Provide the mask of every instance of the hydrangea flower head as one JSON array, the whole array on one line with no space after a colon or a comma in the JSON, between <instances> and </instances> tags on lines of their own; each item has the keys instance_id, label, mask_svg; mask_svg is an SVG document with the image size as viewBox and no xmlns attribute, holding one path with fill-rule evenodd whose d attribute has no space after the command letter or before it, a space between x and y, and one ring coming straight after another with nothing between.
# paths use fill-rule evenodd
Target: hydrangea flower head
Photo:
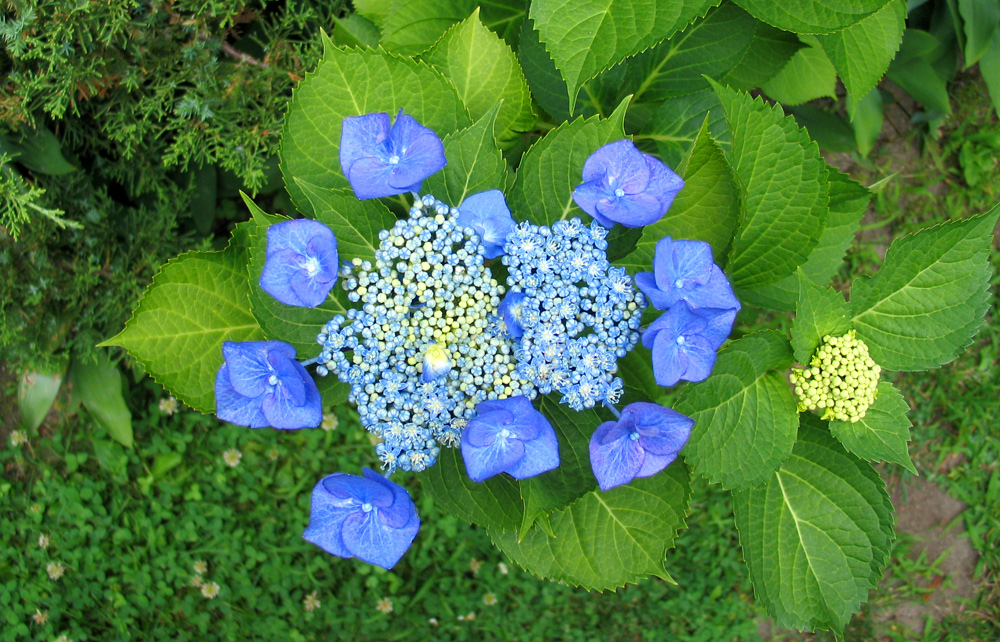
<instances>
[{"instance_id":1,"label":"hydrangea flower head","mask_svg":"<svg viewBox=\"0 0 1000 642\"><path fill-rule=\"evenodd\" d=\"M286 305L315 308L324 302L338 277L338 260L337 241L333 232L326 225L314 220L298 219L272 224L267 231L266 261L259 282L261 288Z\"/></svg>"},{"instance_id":2,"label":"hydrangea flower head","mask_svg":"<svg viewBox=\"0 0 1000 642\"><path fill-rule=\"evenodd\" d=\"M318 426L322 419L321 399L314 380L295 358L295 348L286 343L277 341L227 342L223 344L224 363L220 368L215 381L216 413L220 419L236 424L256 428L269 426L282 429L294 429Z\"/></svg>"},{"instance_id":3,"label":"hydrangea flower head","mask_svg":"<svg viewBox=\"0 0 1000 642\"><path fill-rule=\"evenodd\" d=\"M592 436L589 447L592 468L601 490L606 491L614 487L626 484L636 477L649 477L662 470L672 462L688 440L695 421L671 409L653 403L638 402L625 406L618 421L601 423Z\"/></svg>"},{"instance_id":4,"label":"hydrangea flower head","mask_svg":"<svg viewBox=\"0 0 1000 642\"><path fill-rule=\"evenodd\" d=\"M655 381L662 386L672 386L681 380L696 382L705 380L710 374L716 360L716 351L729 335L737 310L702 309L693 311L685 301L680 301L648 326L642 336L643 345L652 350L652 362Z\"/></svg>"},{"instance_id":5,"label":"hydrangea flower head","mask_svg":"<svg viewBox=\"0 0 1000 642\"><path fill-rule=\"evenodd\" d=\"M401 110L392 124L388 113L373 113L344 119L340 144L340 160L342 171L359 199L379 198L419 190L422 180L442 169L446 164L443 145L438 135Z\"/></svg>"},{"instance_id":6,"label":"hydrangea flower head","mask_svg":"<svg viewBox=\"0 0 1000 642\"><path fill-rule=\"evenodd\" d=\"M509 314L505 311L504 318L508 331L519 339L515 353L518 374L536 386L540 394L557 391L563 394L561 401L575 410L594 407L598 403L617 403L623 388L622 380L616 377L617 361L637 344L644 300L623 268L612 267L606 257L608 230L595 222L588 226L574 218L555 222L551 228L523 222L509 235L502 261L509 269L508 284L512 291L523 295L523 299L512 301ZM519 319L520 335L515 332L515 324L508 322L519 305Z\"/></svg>"},{"instance_id":7,"label":"hydrangea flower head","mask_svg":"<svg viewBox=\"0 0 1000 642\"><path fill-rule=\"evenodd\" d=\"M469 196L458 208L459 213L457 221L459 226L472 228L479 236L484 248L483 254L486 259L492 259L503 254L503 247L508 235L514 228L515 224L505 200L503 193L498 190L490 190Z\"/></svg>"},{"instance_id":8,"label":"hydrangea flower head","mask_svg":"<svg viewBox=\"0 0 1000 642\"><path fill-rule=\"evenodd\" d=\"M506 399L481 402L476 408L477 416L468 422L461 439L461 450L469 477L476 482L481 482L504 471L517 479L529 478L559 467L558 441L554 430L546 418L532 406L530 401L523 395Z\"/></svg>"},{"instance_id":9,"label":"hydrangea flower head","mask_svg":"<svg viewBox=\"0 0 1000 642\"><path fill-rule=\"evenodd\" d=\"M616 222L628 227L639 227L655 223L666 213L676 195L684 186L683 180L669 168L653 156L640 152L631 141L626 139L607 144L595 151L586 161L583 170L583 181L571 195L579 207L589 214L600 224L610 229Z\"/></svg>"},{"instance_id":10,"label":"hydrangea flower head","mask_svg":"<svg viewBox=\"0 0 1000 642\"><path fill-rule=\"evenodd\" d=\"M711 247L707 242L690 240L674 240L667 236L657 242L653 263L654 272L639 272L635 278L636 284L647 297L653 307L663 310L668 309L680 300L684 300L692 308L740 309L740 303L736 298L724 273L713 261Z\"/></svg>"},{"instance_id":11,"label":"hydrangea flower head","mask_svg":"<svg viewBox=\"0 0 1000 642\"><path fill-rule=\"evenodd\" d=\"M332 372L351 387L349 399L357 405L362 425L382 440L375 449L387 470L421 471L435 462L442 446L457 446L467 421L473 417L478 402L521 395L535 397L535 387L515 371L514 344L501 327L497 312L504 291L485 264L485 248L477 232L458 223L459 211L426 194L415 202L408 218L381 232L374 264L357 260L343 269L343 284L351 301L362 305L330 320L316 340L322 345L317 372L322 375Z\"/></svg>"},{"instance_id":12,"label":"hydrangea flower head","mask_svg":"<svg viewBox=\"0 0 1000 642\"><path fill-rule=\"evenodd\" d=\"M806 368L793 368L790 377L797 397L799 412L817 409L823 409L823 420L835 420L855 423L865 416L869 407L875 401L881 369L871 358L866 344L856 337L856 330L850 330L847 334L840 336L825 336Z\"/></svg>"},{"instance_id":13,"label":"hydrangea flower head","mask_svg":"<svg viewBox=\"0 0 1000 642\"><path fill-rule=\"evenodd\" d=\"M410 546L420 527L420 519L407 490L366 467L362 476L335 473L324 478L315 487L312 494L310 522L303 534L304 538L333 555L346 558L353 557L388 569L394 566Z\"/></svg>"}]
</instances>

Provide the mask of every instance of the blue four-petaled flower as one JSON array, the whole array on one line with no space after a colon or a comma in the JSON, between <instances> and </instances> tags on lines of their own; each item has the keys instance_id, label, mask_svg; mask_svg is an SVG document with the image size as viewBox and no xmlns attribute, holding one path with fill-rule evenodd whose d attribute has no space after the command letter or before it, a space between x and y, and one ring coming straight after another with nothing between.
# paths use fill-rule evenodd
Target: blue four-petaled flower
<instances>
[{"instance_id":1,"label":"blue four-petaled flower","mask_svg":"<svg viewBox=\"0 0 1000 642\"><path fill-rule=\"evenodd\" d=\"M310 522L303 534L304 538L333 555L346 558L353 557L388 569L394 566L410 546L420 527L420 520L415 506L406 489L368 468L363 468L363 476L335 473L324 478L315 487L312 494Z\"/></svg>"},{"instance_id":2,"label":"blue four-petaled flower","mask_svg":"<svg viewBox=\"0 0 1000 642\"><path fill-rule=\"evenodd\" d=\"M458 225L464 228L472 228L480 238L484 248L484 258L493 259L504 253L504 245L508 235L515 229L515 224L505 200L503 193L498 190L490 190L469 196L458 208L459 214L457 220Z\"/></svg>"},{"instance_id":3,"label":"blue four-petaled flower","mask_svg":"<svg viewBox=\"0 0 1000 642\"><path fill-rule=\"evenodd\" d=\"M524 395L505 399L480 402L476 408L477 416L469 421L461 437L461 450L469 477L477 483L504 472L517 479L525 479L559 467L558 439L554 430L544 415L533 408L530 401Z\"/></svg>"},{"instance_id":4,"label":"blue four-petaled flower","mask_svg":"<svg viewBox=\"0 0 1000 642\"><path fill-rule=\"evenodd\" d=\"M315 308L324 302L338 277L338 260L337 241L334 234L326 225L314 220L300 219L276 223L267 229L267 240L266 260L259 282L261 288L286 305Z\"/></svg>"},{"instance_id":5,"label":"blue four-petaled flower","mask_svg":"<svg viewBox=\"0 0 1000 642\"><path fill-rule=\"evenodd\" d=\"M649 477L661 471L672 462L688 440L695 421L671 409L653 403L637 402L624 407L618 421L602 423L594 432L589 445L591 465L599 486L604 491L628 483L637 477Z\"/></svg>"},{"instance_id":6,"label":"blue four-petaled flower","mask_svg":"<svg viewBox=\"0 0 1000 642\"><path fill-rule=\"evenodd\" d=\"M691 308L741 309L739 304L724 273L713 261L711 246L704 241L686 240L674 240L667 236L656 243L652 272L639 272L635 278L636 284L647 297L653 307L663 310L668 309L680 300L686 301Z\"/></svg>"},{"instance_id":7,"label":"blue four-petaled flower","mask_svg":"<svg viewBox=\"0 0 1000 642\"><path fill-rule=\"evenodd\" d=\"M642 344L652 351L652 364L655 381L662 386L672 386L681 380L696 382L705 380L710 374L716 359L716 352L730 334L737 309L722 310L711 308L692 310L686 301L681 300L648 326L642 336Z\"/></svg>"},{"instance_id":8,"label":"blue four-petaled flower","mask_svg":"<svg viewBox=\"0 0 1000 642\"><path fill-rule=\"evenodd\" d=\"M374 113L344 118L340 146L340 163L344 174L359 199L379 198L419 190L424 179L442 169L446 163L443 145L436 133L400 111L392 125L388 113Z\"/></svg>"},{"instance_id":9,"label":"blue four-petaled flower","mask_svg":"<svg viewBox=\"0 0 1000 642\"><path fill-rule=\"evenodd\" d=\"M227 341L223 345L224 363L218 371L215 384L216 414L222 420L252 428L271 427L282 429L295 429L319 426L322 419L322 403L316 384L301 364L295 360L296 350L291 345L278 341L237 342Z\"/></svg>"},{"instance_id":10,"label":"blue four-petaled flower","mask_svg":"<svg viewBox=\"0 0 1000 642\"><path fill-rule=\"evenodd\" d=\"M626 139L607 144L595 151L585 162L583 170L583 183L577 186L571 196L577 205L602 225L610 228L616 223L633 228L652 224L659 220L667 211L676 195L684 186L683 180L660 160L639 151L631 141Z\"/></svg>"}]
</instances>

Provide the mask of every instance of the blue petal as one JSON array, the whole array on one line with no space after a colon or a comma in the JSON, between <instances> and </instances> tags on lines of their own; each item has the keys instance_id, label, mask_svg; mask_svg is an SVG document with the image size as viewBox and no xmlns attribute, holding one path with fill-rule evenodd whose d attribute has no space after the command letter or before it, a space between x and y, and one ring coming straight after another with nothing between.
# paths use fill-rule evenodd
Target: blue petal
<instances>
[{"instance_id":1,"label":"blue petal","mask_svg":"<svg viewBox=\"0 0 1000 642\"><path fill-rule=\"evenodd\" d=\"M338 273L336 239L332 231L321 222L305 219L276 223L268 228L267 256L259 283L263 289L283 304L301 307L315 307L324 302L335 281Z\"/></svg>"},{"instance_id":2,"label":"blue petal","mask_svg":"<svg viewBox=\"0 0 1000 642\"><path fill-rule=\"evenodd\" d=\"M497 313L503 320L508 333L516 340L520 339L523 334L523 328L521 324L521 317L522 303L526 296L520 292L508 291L498 307Z\"/></svg>"},{"instance_id":3,"label":"blue petal","mask_svg":"<svg viewBox=\"0 0 1000 642\"><path fill-rule=\"evenodd\" d=\"M238 394L248 397L256 397L264 393L268 387L271 370L267 355L277 342L241 342L225 341L222 348L223 357L228 369L230 382L233 388Z\"/></svg>"},{"instance_id":4,"label":"blue petal","mask_svg":"<svg viewBox=\"0 0 1000 642\"><path fill-rule=\"evenodd\" d=\"M470 227L476 231L483 244L485 258L492 259L505 253L503 248L507 237L515 228L515 224L505 200L503 193L498 190L490 190L469 196L460 206L457 222L460 227Z\"/></svg>"},{"instance_id":5,"label":"blue petal","mask_svg":"<svg viewBox=\"0 0 1000 642\"><path fill-rule=\"evenodd\" d=\"M640 470L645 457L644 452L637 442L630 437L632 431L620 429L620 422L606 422L598 426L591 438L589 447L591 466L600 488L604 491L630 482Z\"/></svg>"},{"instance_id":6,"label":"blue petal","mask_svg":"<svg viewBox=\"0 0 1000 642\"><path fill-rule=\"evenodd\" d=\"M663 214L660 202L656 197L643 193L630 194L626 193L624 196L612 199L604 199L596 203L597 212L605 219L619 223L627 227L634 228L652 224L659 220Z\"/></svg>"},{"instance_id":7,"label":"blue petal","mask_svg":"<svg viewBox=\"0 0 1000 642\"><path fill-rule=\"evenodd\" d=\"M635 282L637 286L647 298L651 306L657 309L665 310L672 306L676 301L676 297L673 292L660 290L655 279L654 273L650 272L641 272L636 274L635 278Z\"/></svg>"},{"instance_id":8,"label":"blue petal","mask_svg":"<svg viewBox=\"0 0 1000 642\"><path fill-rule=\"evenodd\" d=\"M709 341L700 335L689 336L683 347L683 353L687 356L688 366L682 376L685 381L698 382L708 379L716 359L716 351Z\"/></svg>"},{"instance_id":9,"label":"blue petal","mask_svg":"<svg viewBox=\"0 0 1000 642\"><path fill-rule=\"evenodd\" d=\"M290 289L300 302L297 306L304 307L314 308L325 302L329 293L333 286L333 282L328 282L324 283L319 281L313 276L309 276L306 271L300 269L292 275L289 283Z\"/></svg>"},{"instance_id":10,"label":"blue petal","mask_svg":"<svg viewBox=\"0 0 1000 642\"><path fill-rule=\"evenodd\" d=\"M582 176L585 182L598 180L602 182L607 191L612 195L618 188L632 194L644 191L649 183L649 169L641 153L630 140L624 139L603 146L590 155L584 165Z\"/></svg>"},{"instance_id":11,"label":"blue petal","mask_svg":"<svg viewBox=\"0 0 1000 642\"><path fill-rule=\"evenodd\" d=\"M640 435L638 441L645 451L658 455L675 455L685 446L695 421L669 408L648 402L635 402L625 407L622 411L623 419L627 414L633 418L636 432Z\"/></svg>"},{"instance_id":12,"label":"blue petal","mask_svg":"<svg viewBox=\"0 0 1000 642\"><path fill-rule=\"evenodd\" d=\"M322 401L315 382L302 365L293 359L284 358L283 363L272 355L272 361L277 364L275 369L279 382L271 393L264 396L262 408L272 427L282 429L298 429L318 426L322 420Z\"/></svg>"},{"instance_id":13,"label":"blue petal","mask_svg":"<svg viewBox=\"0 0 1000 642\"><path fill-rule=\"evenodd\" d=\"M398 155L399 161L394 167L389 179L389 185L400 190L409 190L415 185L419 185L421 181L444 168L447 163L442 142L433 130L423 126L410 116L403 114L401 110L389 133L387 144L389 153Z\"/></svg>"},{"instance_id":14,"label":"blue petal","mask_svg":"<svg viewBox=\"0 0 1000 642\"><path fill-rule=\"evenodd\" d=\"M533 438L523 441L524 449L524 455L517 463L505 471L516 479L527 479L559 467L560 463L558 439L553 428L541 413L537 413L540 420L533 422L538 435Z\"/></svg>"},{"instance_id":15,"label":"blue petal","mask_svg":"<svg viewBox=\"0 0 1000 642\"><path fill-rule=\"evenodd\" d=\"M363 478L376 482L391 493L391 503L385 503L375 499L372 503L381 508L380 517L383 523L393 528L413 528L413 522L420 523L415 504L412 501L408 491L403 487L391 481L377 472L365 467L363 471Z\"/></svg>"},{"instance_id":16,"label":"blue petal","mask_svg":"<svg viewBox=\"0 0 1000 642\"><path fill-rule=\"evenodd\" d=\"M613 192L609 192L599 181L588 181L577 186L571 195L574 201L582 210L596 219L599 216L602 220L597 221L606 227L613 226L613 222L599 215L597 206L598 202L613 196Z\"/></svg>"},{"instance_id":17,"label":"blue petal","mask_svg":"<svg viewBox=\"0 0 1000 642\"><path fill-rule=\"evenodd\" d=\"M739 310L741 306L734 294L726 276L719 267L713 264L709 276L704 285L683 294L683 298L689 303L692 308L710 308Z\"/></svg>"},{"instance_id":18,"label":"blue petal","mask_svg":"<svg viewBox=\"0 0 1000 642\"><path fill-rule=\"evenodd\" d=\"M514 438L506 438L498 437L492 445L480 448L474 446L464 437L470 428L467 426L462 438L461 449L469 478L478 483L507 470L514 466L525 454L525 447L523 442ZM473 419L469 424L471 426L477 419Z\"/></svg>"},{"instance_id":19,"label":"blue petal","mask_svg":"<svg viewBox=\"0 0 1000 642\"><path fill-rule=\"evenodd\" d=\"M685 293L705 284L709 281L713 266L711 246L704 241L674 240L668 236L658 241L655 249L653 265L657 283L660 289L666 291L681 290L675 294L680 298ZM683 285L677 286L678 280Z\"/></svg>"},{"instance_id":20,"label":"blue petal","mask_svg":"<svg viewBox=\"0 0 1000 642\"><path fill-rule=\"evenodd\" d=\"M463 438L467 439L472 447L479 448L486 448L492 446L497 439L501 430L506 429L511 432L511 425L514 420L514 415L505 409L483 410L481 403L477 408L478 416L468 424Z\"/></svg>"},{"instance_id":21,"label":"blue petal","mask_svg":"<svg viewBox=\"0 0 1000 642\"><path fill-rule=\"evenodd\" d=\"M350 181L351 167L361 159L376 156L383 150L382 145L389 133L390 127L390 116L386 113L373 113L360 116L348 117L343 120L339 154L342 172Z\"/></svg>"},{"instance_id":22,"label":"blue petal","mask_svg":"<svg viewBox=\"0 0 1000 642\"><path fill-rule=\"evenodd\" d=\"M341 473L336 473L321 480L314 488L311 499L310 521L302 536L307 540L320 547L330 554L341 557L351 557L352 553L345 546L342 538L343 524L346 518L357 510L357 502L351 497L339 497L330 493L324 483L334 477L355 477Z\"/></svg>"},{"instance_id":23,"label":"blue petal","mask_svg":"<svg viewBox=\"0 0 1000 642\"><path fill-rule=\"evenodd\" d=\"M738 310L732 309L721 310L708 308L703 308L693 311L699 316L704 317L707 321L707 325L701 334L712 346L716 350L723 344L730 334Z\"/></svg>"},{"instance_id":24,"label":"blue petal","mask_svg":"<svg viewBox=\"0 0 1000 642\"><path fill-rule=\"evenodd\" d=\"M326 239L336 245L335 236L331 229L321 222L309 219L295 219L272 224L267 230L267 255L270 256L274 252L289 249L293 250L296 254L313 256L315 254L310 251L310 243L316 239Z\"/></svg>"},{"instance_id":25,"label":"blue petal","mask_svg":"<svg viewBox=\"0 0 1000 642\"><path fill-rule=\"evenodd\" d=\"M648 154L642 154L648 165L650 177L645 191L656 197L661 202L662 212L664 215L671 205L676 195L684 186L684 181L660 160Z\"/></svg>"},{"instance_id":26,"label":"blue petal","mask_svg":"<svg viewBox=\"0 0 1000 642\"><path fill-rule=\"evenodd\" d=\"M637 478L649 477L661 471L676 459L678 453L673 453L665 455L659 455L649 451L645 451L643 464L635 476Z\"/></svg>"},{"instance_id":27,"label":"blue petal","mask_svg":"<svg viewBox=\"0 0 1000 642\"><path fill-rule=\"evenodd\" d=\"M263 394L255 397L249 397L241 395L231 385L228 366L224 363L217 374L215 385L216 407L216 414L219 419L238 425L247 426L253 428L260 428L268 426L269 424L262 410Z\"/></svg>"},{"instance_id":28,"label":"blue petal","mask_svg":"<svg viewBox=\"0 0 1000 642\"><path fill-rule=\"evenodd\" d=\"M682 377L689 367L687 355L679 349L675 336L667 330L660 330L655 332L652 347L652 361L654 377L658 385L666 387L675 385Z\"/></svg>"},{"instance_id":29,"label":"blue petal","mask_svg":"<svg viewBox=\"0 0 1000 642\"><path fill-rule=\"evenodd\" d=\"M269 253L259 281L260 287L266 292L283 304L298 307L306 307L301 299L292 286L292 281L301 271L300 263L302 256L292 249L284 249Z\"/></svg>"},{"instance_id":30,"label":"blue petal","mask_svg":"<svg viewBox=\"0 0 1000 642\"><path fill-rule=\"evenodd\" d=\"M495 403L503 404L503 409L511 414L514 419L510 423L510 428L516 435L519 440L533 440L543 431L547 428L552 429L549 423L542 413L536 411L527 396L520 395L501 400Z\"/></svg>"},{"instance_id":31,"label":"blue petal","mask_svg":"<svg viewBox=\"0 0 1000 642\"><path fill-rule=\"evenodd\" d=\"M346 175L357 198L362 200L391 196L407 192L406 188L395 188L390 183L390 178L394 167L380 157L366 157L360 159L351 165Z\"/></svg>"}]
</instances>

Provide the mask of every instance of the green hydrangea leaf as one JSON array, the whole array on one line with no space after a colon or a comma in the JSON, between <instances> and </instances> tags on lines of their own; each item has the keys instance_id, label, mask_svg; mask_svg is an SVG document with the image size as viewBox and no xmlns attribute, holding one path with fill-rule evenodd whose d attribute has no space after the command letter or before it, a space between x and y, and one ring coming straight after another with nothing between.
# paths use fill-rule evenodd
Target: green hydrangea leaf
<instances>
[{"instance_id":1,"label":"green hydrangea leaf","mask_svg":"<svg viewBox=\"0 0 1000 642\"><path fill-rule=\"evenodd\" d=\"M18 407L21 419L21 426L28 431L33 431L43 423L55 401L63 382L67 363L63 361L55 366L49 371L27 371L22 373L19 378L17 394Z\"/></svg>"},{"instance_id":2,"label":"green hydrangea leaf","mask_svg":"<svg viewBox=\"0 0 1000 642\"><path fill-rule=\"evenodd\" d=\"M73 396L81 402L96 423L107 431L110 437L127 448L132 448L134 440L131 412L126 403L123 392L121 371L116 365L111 363L106 353L100 352L96 362L75 360L70 369Z\"/></svg>"},{"instance_id":3,"label":"green hydrangea leaf","mask_svg":"<svg viewBox=\"0 0 1000 642\"><path fill-rule=\"evenodd\" d=\"M902 0L890 0L882 8L858 22L838 32L817 36L818 41L832 63L847 89L849 109L853 110L856 105L878 82L886 72L902 41L907 4Z\"/></svg>"},{"instance_id":4,"label":"green hydrangea leaf","mask_svg":"<svg viewBox=\"0 0 1000 642\"><path fill-rule=\"evenodd\" d=\"M796 361L804 365L809 363L813 354L822 341L823 337L830 335L839 336L850 330L850 306L841 294L833 289L820 286L809 279L800 267L797 273L799 285L799 294L796 315L791 328L791 343Z\"/></svg>"},{"instance_id":5,"label":"green hydrangea leaf","mask_svg":"<svg viewBox=\"0 0 1000 642\"><path fill-rule=\"evenodd\" d=\"M780 626L803 629L826 628L841 631L881 576L893 537L892 507L882 481L871 465L845 452L814 416L806 414L794 450L765 483L751 489L733 491L735 517L744 554L757 597Z\"/></svg>"},{"instance_id":6,"label":"green hydrangea leaf","mask_svg":"<svg viewBox=\"0 0 1000 642\"><path fill-rule=\"evenodd\" d=\"M652 360L651 351L640 344L626 354L624 358L618 359L618 375L622 378L624 386L624 392L619 405L621 407L637 401L649 401L656 402L664 394L664 389L656 383L652 368Z\"/></svg>"},{"instance_id":7,"label":"green hydrangea leaf","mask_svg":"<svg viewBox=\"0 0 1000 642\"><path fill-rule=\"evenodd\" d=\"M842 263L845 252L852 243L861 220L871 199L871 192L831 166L827 166L827 179L830 191L830 198L825 226L819 240L806 261L799 267L809 279L819 284L828 283ZM792 274L776 282L751 290L741 290L737 293L741 301L760 307L781 310L794 310L798 299L799 288L797 274Z\"/></svg>"},{"instance_id":8,"label":"green hydrangea leaf","mask_svg":"<svg viewBox=\"0 0 1000 642\"><path fill-rule=\"evenodd\" d=\"M507 184L508 167L495 140L495 122L500 105L497 105L470 127L446 136L443 142L448 163L442 171L428 178L424 183L423 191L431 194L457 208L466 197L484 191L495 189L504 190Z\"/></svg>"},{"instance_id":9,"label":"green hydrangea leaf","mask_svg":"<svg viewBox=\"0 0 1000 642\"><path fill-rule=\"evenodd\" d=\"M765 331L745 336L727 345L719 353L711 375L705 382L684 386L676 400L673 408L695 420L694 428L682 455L694 471L727 488L747 487L767 479L791 451L796 439L798 419L795 399L783 373L792 364L792 352L787 340L777 331Z\"/></svg>"},{"instance_id":10,"label":"green hydrangea leaf","mask_svg":"<svg viewBox=\"0 0 1000 642\"><path fill-rule=\"evenodd\" d=\"M573 113L579 88L588 80L625 59L649 47L681 30L715 4L718 0L683 0L638 4L621 0L533 0L528 14L568 88L569 112Z\"/></svg>"},{"instance_id":11,"label":"green hydrangea leaf","mask_svg":"<svg viewBox=\"0 0 1000 642\"><path fill-rule=\"evenodd\" d=\"M732 137L730 161L739 179L744 214L731 249L727 271L734 286L744 288L758 287L772 283L790 274L807 259L822 233L829 196L825 165L817 146L791 117L784 115L779 107L712 83L725 110Z\"/></svg>"},{"instance_id":12,"label":"green hydrangea leaf","mask_svg":"<svg viewBox=\"0 0 1000 642\"><path fill-rule=\"evenodd\" d=\"M533 97L541 107L556 120L561 121L570 119L568 89L549 53L541 42L540 37L531 20L525 20L522 26L518 47L518 57Z\"/></svg>"},{"instance_id":13,"label":"green hydrangea leaf","mask_svg":"<svg viewBox=\"0 0 1000 642\"><path fill-rule=\"evenodd\" d=\"M609 118L605 119L596 116L585 119L580 118L561 124L533 145L523 156L507 200L515 220L529 220L534 224L551 226L555 221L578 217L589 223L590 217L576 206L570 194L582 181L582 170L587 158L600 147L608 143L625 138L623 123L628 102L626 98Z\"/></svg>"},{"instance_id":14,"label":"green hydrangea leaf","mask_svg":"<svg viewBox=\"0 0 1000 642\"><path fill-rule=\"evenodd\" d=\"M798 105L822 97L835 97L837 73L833 65L821 47L813 45L798 50L781 70L762 86L770 97L787 106Z\"/></svg>"},{"instance_id":15,"label":"green hydrangea leaf","mask_svg":"<svg viewBox=\"0 0 1000 642\"><path fill-rule=\"evenodd\" d=\"M717 143L724 148L728 148L730 140L724 112L717 96L711 91L705 91L666 100L659 106L654 114L634 138L637 145L649 153L656 155L670 167L677 168L685 158L698 136L704 121L708 118L708 131Z\"/></svg>"},{"instance_id":16,"label":"green hydrangea leaf","mask_svg":"<svg viewBox=\"0 0 1000 642\"><path fill-rule=\"evenodd\" d=\"M739 63L719 81L733 88L748 91L761 86L781 71L788 63L797 51L805 46L795 34L772 27L764 23L758 23L752 43Z\"/></svg>"},{"instance_id":17,"label":"green hydrangea leaf","mask_svg":"<svg viewBox=\"0 0 1000 642\"><path fill-rule=\"evenodd\" d=\"M187 252L169 261L152 280L123 331L100 345L123 347L157 381L179 400L200 412L213 413L215 407L214 384L216 373L223 363L222 346L224 341L264 340L264 334L250 310L250 284L247 273L251 232L257 223L251 221L238 225L227 248L220 252Z\"/></svg>"},{"instance_id":18,"label":"green hydrangea leaf","mask_svg":"<svg viewBox=\"0 0 1000 642\"><path fill-rule=\"evenodd\" d=\"M527 3L523 0L494 0L489 3L482 3L477 0L356 0L354 4L357 11L380 27L383 46L390 51L407 55L417 55L431 47L452 26L466 19L481 6L482 20L488 28L513 45L516 41L527 12Z\"/></svg>"},{"instance_id":19,"label":"green hydrangea leaf","mask_svg":"<svg viewBox=\"0 0 1000 642\"><path fill-rule=\"evenodd\" d=\"M653 575L672 582L665 566L666 551L672 547L678 530L684 526L690 491L688 470L681 462L674 462L665 470L651 477L639 479L606 492L595 490L589 492L564 509L551 514L549 520L551 535L539 526L532 529L523 540L518 541L516 534L491 532L492 539L512 560L536 575L593 590L610 590Z\"/></svg>"},{"instance_id":20,"label":"green hydrangea leaf","mask_svg":"<svg viewBox=\"0 0 1000 642\"><path fill-rule=\"evenodd\" d=\"M590 464L589 449L590 437L602 420L595 410L574 411L564 404L558 402L559 394L540 396L535 402L536 409L544 415L553 426L559 441L560 465L557 469L520 481L521 494L524 501L524 518L519 530L522 539L538 519L556 510L564 508L572 502L597 486Z\"/></svg>"},{"instance_id":21,"label":"green hydrangea leaf","mask_svg":"<svg viewBox=\"0 0 1000 642\"><path fill-rule=\"evenodd\" d=\"M877 396L874 403L868 409L865 416L857 422L831 421L829 425L831 432L849 452L869 461L885 461L901 465L916 476L917 472L908 453L909 429L912 424L907 417L908 405L900 392L889 381L880 381L877 387Z\"/></svg>"},{"instance_id":22,"label":"green hydrangea leaf","mask_svg":"<svg viewBox=\"0 0 1000 642\"><path fill-rule=\"evenodd\" d=\"M965 34L964 63L966 69L976 63L987 52L996 33L1000 31L1000 5L993 2L983 2L975 0L957 0L959 12L961 16Z\"/></svg>"},{"instance_id":23,"label":"green hydrangea leaf","mask_svg":"<svg viewBox=\"0 0 1000 642\"><path fill-rule=\"evenodd\" d=\"M378 46L380 38L380 31L374 23L358 13L352 13L339 18L332 16L335 26L331 35L332 42L341 47L367 47L374 48Z\"/></svg>"},{"instance_id":24,"label":"green hydrangea leaf","mask_svg":"<svg viewBox=\"0 0 1000 642\"><path fill-rule=\"evenodd\" d=\"M808 34L828 33L842 29L859 21L883 7L889 0L840 0L836 2L825 0L788 0L781 2L770 0L732 0L760 20L786 31Z\"/></svg>"},{"instance_id":25,"label":"green hydrangea leaf","mask_svg":"<svg viewBox=\"0 0 1000 642\"><path fill-rule=\"evenodd\" d=\"M391 54L379 49L338 49L327 38L324 59L313 73L307 75L294 92L289 105L282 136L281 167L287 189L296 207L303 212L310 212L310 203L296 181L305 181L321 188L349 188L348 183L340 169L339 150L342 122L345 117L385 111L394 119L401 108L441 137L471 124L468 113L451 82L425 63Z\"/></svg>"},{"instance_id":26,"label":"green hydrangea leaf","mask_svg":"<svg viewBox=\"0 0 1000 642\"><path fill-rule=\"evenodd\" d=\"M479 119L487 115L495 106L498 100L503 100L496 118L496 138L503 143L512 144L520 134L531 129L536 120L526 80L516 57L508 45L481 23L478 8L469 18L450 29L422 58L453 83L473 119Z\"/></svg>"},{"instance_id":27,"label":"green hydrangea leaf","mask_svg":"<svg viewBox=\"0 0 1000 642\"><path fill-rule=\"evenodd\" d=\"M520 527L523 519L523 507L518 482L507 475L498 475L480 483L474 482L468 477L460 449L443 447L436 463L421 474L422 486L431 496L436 504L449 513L464 520L498 532L512 531Z\"/></svg>"},{"instance_id":28,"label":"green hydrangea leaf","mask_svg":"<svg viewBox=\"0 0 1000 642\"><path fill-rule=\"evenodd\" d=\"M1000 215L1000 205L989 212L966 219L946 222L894 241L887 252L884 264L873 277L857 279L851 289L852 323L859 338L865 341L875 362L888 370L909 371L934 368L950 361L965 349L983 324L990 297L988 288L991 270L988 260L993 230Z\"/></svg>"}]
</instances>

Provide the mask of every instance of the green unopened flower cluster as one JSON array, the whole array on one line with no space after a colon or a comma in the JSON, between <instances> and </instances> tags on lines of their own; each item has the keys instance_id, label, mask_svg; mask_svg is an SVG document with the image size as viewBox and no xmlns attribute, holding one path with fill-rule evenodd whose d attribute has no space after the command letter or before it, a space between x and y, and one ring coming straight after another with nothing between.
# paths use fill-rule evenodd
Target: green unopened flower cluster
<instances>
[{"instance_id":1,"label":"green unopened flower cluster","mask_svg":"<svg viewBox=\"0 0 1000 642\"><path fill-rule=\"evenodd\" d=\"M810 361L809 367L792 369L790 377L799 401L798 412L817 409L823 409L822 419L856 422L865 416L867 409L874 401L881 368L870 358L867 345L855 337L855 330L841 336L826 336Z\"/></svg>"}]
</instances>

